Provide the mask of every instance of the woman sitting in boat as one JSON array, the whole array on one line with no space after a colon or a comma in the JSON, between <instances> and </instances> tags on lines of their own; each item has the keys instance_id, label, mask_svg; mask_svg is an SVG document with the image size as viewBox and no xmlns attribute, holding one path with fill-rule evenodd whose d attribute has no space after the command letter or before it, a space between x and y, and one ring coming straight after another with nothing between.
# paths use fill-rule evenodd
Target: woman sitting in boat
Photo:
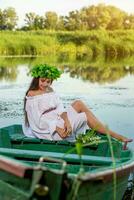
<instances>
[{"instance_id":1,"label":"woman sitting in boat","mask_svg":"<svg viewBox=\"0 0 134 200\"><path fill-rule=\"evenodd\" d=\"M127 143L133 141L125 137L116 133L111 130L106 131L105 127L96 117L86 105L82 101L78 100L74 101L68 108L64 109L62 102L56 92L51 87L54 80L60 77L61 73L56 67L50 66L45 64L43 65L37 65L31 70L31 74L33 78L29 88L26 93L24 104L25 120L25 124L23 127L24 134L29 137L34 137L42 139L53 140L63 140L74 141L79 133L85 133L87 129L91 128L96 130L100 133L105 134L107 133L113 137L123 142Z\"/></svg>"}]
</instances>

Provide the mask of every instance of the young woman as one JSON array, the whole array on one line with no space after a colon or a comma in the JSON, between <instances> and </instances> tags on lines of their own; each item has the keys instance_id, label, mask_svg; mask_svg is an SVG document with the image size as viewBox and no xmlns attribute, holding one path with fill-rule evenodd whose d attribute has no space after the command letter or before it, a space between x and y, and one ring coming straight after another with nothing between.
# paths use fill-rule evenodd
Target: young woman
<instances>
[{"instance_id":1,"label":"young woman","mask_svg":"<svg viewBox=\"0 0 134 200\"><path fill-rule=\"evenodd\" d=\"M106 134L107 132L105 126L100 122L86 105L82 101L78 100L74 101L68 108L64 109L63 105L59 97L56 93L51 87L53 80L59 78L61 73L57 68L46 65L38 65L33 68L31 72L33 79L29 88L26 94L24 103L25 119L25 125L23 128L24 134L29 137L35 137L43 139L54 140L61 140L65 139L69 141L75 141L76 137L79 133L85 133L86 129L95 128L99 133ZM133 141L125 137L116 133L111 130L108 130L108 134L117 139L123 142L127 143Z\"/></svg>"}]
</instances>

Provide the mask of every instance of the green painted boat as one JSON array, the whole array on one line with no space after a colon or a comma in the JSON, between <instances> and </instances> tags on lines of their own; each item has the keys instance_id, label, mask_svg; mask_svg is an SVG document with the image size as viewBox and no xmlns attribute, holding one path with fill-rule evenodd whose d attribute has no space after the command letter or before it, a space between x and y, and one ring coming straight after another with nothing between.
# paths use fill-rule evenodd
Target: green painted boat
<instances>
[{"instance_id":1,"label":"green painted boat","mask_svg":"<svg viewBox=\"0 0 134 200\"><path fill-rule=\"evenodd\" d=\"M85 146L83 150L83 153L80 157L75 150L75 144L65 141L51 141L34 138L28 138L23 135L21 125L15 125L6 127L0 129L0 199L7 200L19 199L26 200L36 200L41 199L58 200L62 199L69 200L77 199L78 200L116 200L114 199L122 200L124 194L126 190L130 173L134 173L134 152L129 149L124 149L121 143L114 139L112 139L112 147L114 155L110 156L112 152L106 136L100 135L103 142L97 145Z\"/></svg>"}]
</instances>

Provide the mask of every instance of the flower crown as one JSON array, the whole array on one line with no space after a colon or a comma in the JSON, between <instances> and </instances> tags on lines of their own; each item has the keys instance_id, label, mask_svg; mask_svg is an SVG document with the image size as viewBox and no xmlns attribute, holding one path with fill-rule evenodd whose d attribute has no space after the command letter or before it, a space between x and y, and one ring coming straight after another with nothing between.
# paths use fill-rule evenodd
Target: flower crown
<instances>
[{"instance_id":1,"label":"flower crown","mask_svg":"<svg viewBox=\"0 0 134 200\"><path fill-rule=\"evenodd\" d=\"M61 74L61 71L56 68L56 67L48 65L49 64L39 64L41 65L37 65L32 68L30 72L32 77L37 78L46 78L54 80L55 79L59 78Z\"/></svg>"}]
</instances>

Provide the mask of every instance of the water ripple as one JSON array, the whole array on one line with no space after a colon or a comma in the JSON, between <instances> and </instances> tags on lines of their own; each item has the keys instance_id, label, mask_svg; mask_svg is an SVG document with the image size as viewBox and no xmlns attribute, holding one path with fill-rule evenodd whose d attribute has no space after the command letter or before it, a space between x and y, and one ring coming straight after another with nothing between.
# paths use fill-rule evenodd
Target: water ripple
<instances>
[{"instance_id":1,"label":"water ripple","mask_svg":"<svg viewBox=\"0 0 134 200\"><path fill-rule=\"evenodd\" d=\"M96 99L89 99L88 96L81 95L63 95L61 98L65 107L67 107L73 102L78 99L83 101L90 109L97 110L104 109L102 108L108 109L112 107L123 108L134 108L134 99L127 99L120 103L115 101L111 102L111 100L106 100ZM11 99L9 100L5 99L0 100L0 118L5 117L10 117L12 118L18 116L23 116L23 99L19 98L21 99Z\"/></svg>"}]
</instances>

